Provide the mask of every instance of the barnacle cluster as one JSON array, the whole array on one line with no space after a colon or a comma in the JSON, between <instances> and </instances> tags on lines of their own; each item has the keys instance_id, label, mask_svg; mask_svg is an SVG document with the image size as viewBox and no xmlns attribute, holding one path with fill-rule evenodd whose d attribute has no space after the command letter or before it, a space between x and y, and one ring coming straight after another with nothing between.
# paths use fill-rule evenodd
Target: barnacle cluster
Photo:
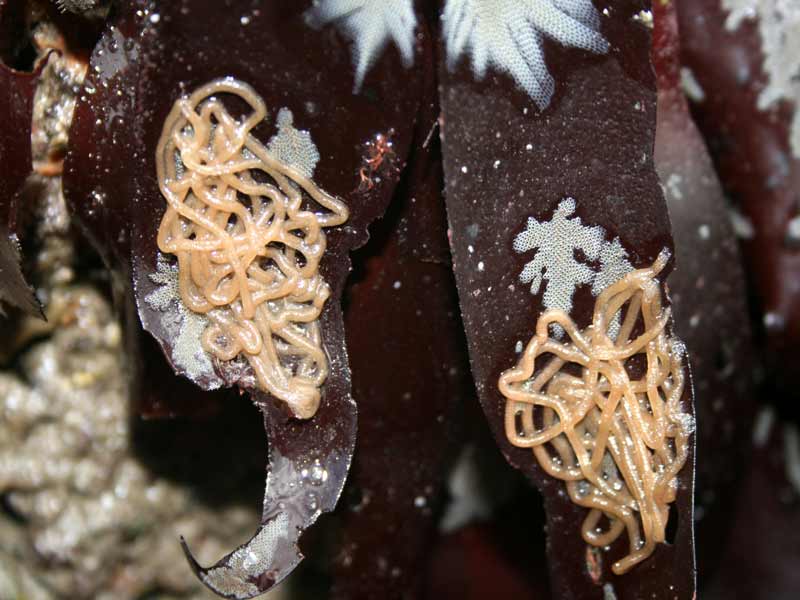
<instances>
[{"instance_id":1,"label":"barnacle cluster","mask_svg":"<svg viewBox=\"0 0 800 600\"><path fill-rule=\"evenodd\" d=\"M263 101L249 85L231 78L215 80L177 100L166 120L156 153L158 182L168 206L159 226L157 241L160 251L178 257L180 298L187 309L206 316L210 323L201 336L202 348L222 363L243 356L250 363L260 388L287 403L295 416L308 419L316 413L320 400L320 390L329 370L318 319L331 290L318 270L327 245L323 228L340 225L349 217L345 204L320 189L301 169L285 163L250 132L268 115ZM252 110L238 119L231 115L221 98L233 94Z\"/></svg>"},{"instance_id":2,"label":"barnacle cluster","mask_svg":"<svg viewBox=\"0 0 800 600\"><path fill-rule=\"evenodd\" d=\"M595 304L592 324L581 332L566 312L556 309L545 312L537 322L536 332L516 366L502 374L498 387L506 399L505 429L508 440L517 447L531 448L544 472L565 482L571 501L590 510L582 526L582 538L592 546L607 546L627 530L631 552L612 566L615 573L622 574L649 556L659 542L664 542L670 503L676 499L678 473L686 462L694 420L682 407L685 382L683 345L666 333L671 312L661 304L661 289L656 277L668 260L664 251L651 267L630 272L600 294ZM557 324L567 333L568 342L551 338L550 327ZM618 314L622 320L616 335L609 330ZM603 527L603 516L609 525Z\"/></svg>"},{"instance_id":3,"label":"barnacle cluster","mask_svg":"<svg viewBox=\"0 0 800 600\"><path fill-rule=\"evenodd\" d=\"M246 534L256 516L254 508L238 502L223 506L205 504L187 480L174 481L168 459L156 465L144 457L142 440L159 442L158 429L139 429L129 413L130 402L123 349L122 330L106 297L87 285L56 285L49 295L47 329L37 330L37 338L16 357L16 369L0 368L0 500L16 517L16 521L0 510L0 599L69 600L133 600L149 596L154 589L171 598L207 598L188 569L175 568L183 560L177 534L191 535L202 555L215 556ZM231 479L213 482L216 489L242 489L245 479L228 468Z\"/></svg>"}]
</instances>

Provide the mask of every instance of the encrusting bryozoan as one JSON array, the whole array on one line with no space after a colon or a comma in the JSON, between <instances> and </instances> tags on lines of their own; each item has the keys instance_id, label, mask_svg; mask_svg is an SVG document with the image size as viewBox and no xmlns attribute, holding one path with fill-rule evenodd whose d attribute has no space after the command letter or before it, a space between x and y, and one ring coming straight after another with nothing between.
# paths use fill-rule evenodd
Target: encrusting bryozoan
<instances>
[{"instance_id":1,"label":"encrusting bryozoan","mask_svg":"<svg viewBox=\"0 0 800 600\"><path fill-rule=\"evenodd\" d=\"M453 69L464 54L471 56L472 71L476 78L483 79L489 67L509 75L534 101L540 110L547 109L555 90L555 81L546 64L544 46L546 37L566 47L580 48L598 54L606 54L611 46L601 33L601 17L591 0L446 0L442 16L442 32L446 50L448 68Z\"/></svg>"},{"instance_id":2,"label":"encrusting bryozoan","mask_svg":"<svg viewBox=\"0 0 800 600\"><path fill-rule=\"evenodd\" d=\"M319 264L327 245L323 228L341 225L348 217L347 206L318 187L302 170L283 162L250 133L268 115L264 102L249 85L231 78L217 79L178 99L165 122L155 157L159 186L168 206L159 226L157 241L160 252L178 257L180 299L188 310L207 316L209 323L201 338L203 349L222 363L243 356L251 366L259 388L286 402L296 418L310 418L315 414L329 369L318 320L331 289L319 272ZM237 96L253 111L237 119L230 114L221 100L222 95ZM319 205L320 211L312 211L311 205Z\"/></svg>"},{"instance_id":3,"label":"encrusting bryozoan","mask_svg":"<svg viewBox=\"0 0 800 600\"><path fill-rule=\"evenodd\" d=\"M381 56L390 41L395 45L405 67L409 68L413 64L414 56L415 33L417 22L413 0L315 0L305 14L307 23L317 30L330 23L336 23L338 27L353 43L353 59L355 71L354 93L358 93L361 89L368 71Z\"/></svg>"},{"instance_id":4,"label":"encrusting bryozoan","mask_svg":"<svg viewBox=\"0 0 800 600\"><path fill-rule=\"evenodd\" d=\"M590 510L581 528L584 541L594 546L607 546L627 530L631 552L612 566L614 573L622 574L652 554L657 543L664 542L670 503L676 499L678 474L687 460L690 436L694 428L694 418L684 410L681 402L685 384L683 345L666 333L671 311L662 306L660 285L656 278L667 262L668 254L665 250L650 268L633 271L605 289L596 300L592 324L581 332L566 312L556 309L543 313L537 323L536 331L516 366L500 375L499 388L505 399L505 432L512 445L531 449L546 473L565 482L571 501ZM567 333L568 341L552 339L549 329L556 323ZM615 336L608 330L619 313L622 322ZM605 531L600 528L602 516L607 518L609 526Z\"/></svg>"}]
</instances>

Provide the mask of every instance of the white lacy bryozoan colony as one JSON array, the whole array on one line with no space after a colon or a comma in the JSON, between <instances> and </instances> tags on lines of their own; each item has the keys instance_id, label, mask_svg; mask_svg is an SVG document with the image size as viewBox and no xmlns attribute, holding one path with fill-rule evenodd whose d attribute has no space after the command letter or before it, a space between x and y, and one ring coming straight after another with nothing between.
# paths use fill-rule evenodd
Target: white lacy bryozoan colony
<instances>
[{"instance_id":1,"label":"white lacy bryozoan colony","mask_svg":"<svg viewBox=\"0 0 800 600\"><path fill-rule=\"evenodd\" d=\"M546 64L543 47L545 36L565 46L579 48L599 54L608 52L609 44L600 32L600 16L590 0L447 0L442 18L448 65L452 69L466 52L471 56L473 73L481 80L489 67L510 75L519 86L528 93L542 111L549 105L556 86Z\"/></svg>"},{"instance_id":2,"label":"white lacy bryozoan colony","mask_svg":"<svg viewBox=\"0 0 800 600\"><path fill-rule=\"evenodd\" d=\"M773 108L777 102L788 101L794 105L794 116L790 134L790 142L793 155L800 159L800 0L721 0L722 7L729 12L726 22L726 28L730 31L736 31L744 20L757 18L762 52L764 59L763 67L769 82L758 97L758 108L762 110Z\"/></svg>"},{"instance_id":3,"label":"white lacy bryozoan colony","mask_svg":"<svg viewBox=\"0 0 800 600\"><path fill-rule=\"evenodd\" d=\"M414 34L417 23L412 0L316 0L306 14L307 22L316 29L333 22L354 44L353 55L355 70L355 78L354 91L359 91L368 71L378 59L390 40L395 44L406 67L413 65L414 43Z\"/></svg>"},{"instance_id":4,"label":"white lacy bryozoan colony","mask_svg":"<svg viewBox=\"0 0 800 600\"><path fill-rule=\"evenodd\" d=\"M569 315L572 309L574 292L579 285L591 285L593 296L599 296L605 288L633 270L625 251L618 238L608 242L603 227L584 225L579 217L573 215L577 205L573 198L566 198L560 204L549 221L538 221L532 217L528 219L526 229L516 236L513 246L517 253L535 252L532 260L527 263L520 274L520 281L531 284L531 294L539 294L543 283L545 287L542 302L545 309L560 309ZM556 323L554 328L559 338L562 332ZM600 263L596 269L589 262ZM612 333L618 324L611 323Z\"/></svg>"}]
</instances>

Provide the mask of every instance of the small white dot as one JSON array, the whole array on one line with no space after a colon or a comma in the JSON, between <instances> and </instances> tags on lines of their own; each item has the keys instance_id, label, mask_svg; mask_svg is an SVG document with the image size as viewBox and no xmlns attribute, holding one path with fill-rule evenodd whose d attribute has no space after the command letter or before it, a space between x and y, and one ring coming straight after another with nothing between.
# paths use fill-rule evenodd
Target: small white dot
<instances>
[{"instance_id":1,"label":"small white dot","mask_svg":"<svg viewBox=\"0 0 800 600\"><path fill-rule=\"evenodd\" d=\"M485 268L484 262L482 261L480 261L477 266L477 268L479 272L483 272Z\"/></svg>"},{"instance_id":2,"label":"small white dot","mask_svg":"<svg viewBox=\"0 0 800 600\"><path fill-rule=\"evenodd\" d=\"M518 354L522 352L524 347L523 344L524 343L520 340L516 342L515 348L515 352Z\"/></svg>"},{"instance_id":3,"label":"small white dot","mask_svg":"<svg viewBox=\"0 0 800 600\"><path fill-rule=\"evenodd\" d=\"M468 170L467 166L462 166L461 168L461 172L465 174L469 171Z\"/></svg>"},{"instance_id":4,"label":"small white dot","mask_svg":"<svg viewBox=\"0 0 800 600\"><path fill-rule=\"evenodd\" d=\"M706 224L704 224L698 227L698 233L701 239L707 240L710 236L710 227Z\"/></svg>"},{"instance_id":5,"label":"small white dot","mask_svg":"<svg viewBox=\"0 0 800 600\"><path fill-rule=\"evenodd\" d=\"M531 151L533 148L532 143L531 145L530 143L526 145L526 149L527 151Z\"/></svg>"},{"instance_id":6,"label":"small white dot","mask_svg":"<svg viewBox=\"0 0 800 600\"><path fill-rule=\"evenodd\" d=\"M149 18L150 22L154 24L159 22L160 20L160 15L157 13L155 13L149 16Z\"/></svg>"},{"instance_id":7,"label":"small white dot","mask_svg":"<svg viewBox=\"0 0 800 600\"><path fill-rule=\"evenodd\" d=\"M240 19L240 23L244 26L248 25L249 24L251 20L249 16L242 16Z\"/></svg>"},{"instance_id":8,"label":"small white dot","mask_svg":"<svg viewBox=\"0 0 800 600\"><path fill-rule=\"evenodd\" d=\"M493 164L494 169L497 169L499 166L501 162L500 160L495 160Z\"/></svg>"},{"instance_id":9,"label":"small white dot","mask_svg":"<svg viewBox=\"0 0 800 600\"><path fill-rule=\"evenodd\" d=\"M800 240L800 215L790 220L788 224L787 231L787 236L792 240Z\"/></svg>"},{"instance_id":10,"label":"small white dot","mask_svg":"<svg viewBox=\"0 0 800 600\"><path fill-rule=\"evenodd\" d=\"M474 253L474 247L471 245L468 246L468 251L470 254Z\"/></svg>"},{"instance_id":11,"label":"small white dot","mask_svg":"<svg viewBox=\"0 0 800 600\"><path fill-rule=\"evenodd\" d=\"M768 312L764 315L763 320L764 324L768 329L779 330L783 329L785 325L784 318L780 314L773 312Z\"/></svg>"},{"instance_id":12,"label":"small white dot","mask_svg":"<svg viewBox=\"0 0 800 600\"><path fill-rule=\"evenodd\" d=\"M393 283L393 288L396 289L400 289L402 285L401 281L397 280Z\"/></svg>"}]
</instances>

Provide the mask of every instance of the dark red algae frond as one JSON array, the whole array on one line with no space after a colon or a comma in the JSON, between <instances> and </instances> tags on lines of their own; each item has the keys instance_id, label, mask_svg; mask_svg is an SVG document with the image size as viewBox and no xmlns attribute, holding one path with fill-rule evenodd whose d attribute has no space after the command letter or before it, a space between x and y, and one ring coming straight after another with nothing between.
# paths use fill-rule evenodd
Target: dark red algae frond
<instances>
[{"instance_id":1,"label":"dark red algae frond","mask_svg":"<svg viewBox=\"0 0 800 600\"><path fill-rule=\"evenodd\" d=\"M350 51L332 36L320 35L306 25L301 4L288 2L254 11L249 2L213 3L202 0L158 3L157 11L145 0L118 3L91 61L86 90L93 89L78 104L65 168L65 194L75 216L116 270L119 295L126 301L132 339L144 328L159 343L168 362L204 390L233 385L248 392L263 415L269 441L269 474L259 529L249 542L208 568L188 558L198 577L217 594L240 599L263 593L284 579L302 559L297 543L319 516L334 509L344 485L355 445L356 408L352 398L341 299L350 268L349 252L367 242L367 226L383 215L397 186L400 171L392 166L407 156L421 96L421 74L407 70L387 52L374 66L383 75L370 85L369 95L353 93L351 83L340 75L350 70ZM295 186L279 173L285 195L326 223L326 249L319 269L330 289L313 333L323 340L329 372L320 388L319 406L311 419L295 419L282 402L258 388L255 370L244 360L220 361L199 344L193 348L179 341L190 312L180 310L177 298L168 295L175 265L158 248L158 228L166 206L158 186L156 149L165 118L177 100L208 82L230 78L249 83L268 111L258 138L265 142L283 114L292 114L294 126L312 136L320 158L312 178L333 198L345 199L350 216L346 223L333 223L330 210L319 210L316 187ZM215 115L240 119L241 100L220 92ZM242 214L254 202L232 193L227 207ZM275 343L289 367L308 370L306 362L289 357L280 339ZM188 347L190 359L199 356L212 368L194 372L185 369ZM104 211L93 210L87 200L98 194L108 199ZM267 252L260 268L273 272L270 260L283 261L283 255ZM361 168L372 184L368 194L358 191ZM203 279L212 266L202 258L194 275ZM304 182L302 169L292 168L292 180ZM222 127L211 135L211 143L221 141ZM205 219L199 227L221 233ZM260 157L265 164L281 158L276 155ZM286 238L288 246L303 238L292 235ZM160 398L164 407L176 402L170 398ZM298 268L313 267L299 258ZM192 123L202 132L205 120ZM261 184L241 181L249 189ZM260 282L269 287L269 273ZM196 322L189 330L203 332ZM219 292L231 291L223 282ZM240 158L253 158L242 150ZM223 297L214 291L215 303ZM133 377L143 380L141 370Z\"/></svg>"}]
</instances>

